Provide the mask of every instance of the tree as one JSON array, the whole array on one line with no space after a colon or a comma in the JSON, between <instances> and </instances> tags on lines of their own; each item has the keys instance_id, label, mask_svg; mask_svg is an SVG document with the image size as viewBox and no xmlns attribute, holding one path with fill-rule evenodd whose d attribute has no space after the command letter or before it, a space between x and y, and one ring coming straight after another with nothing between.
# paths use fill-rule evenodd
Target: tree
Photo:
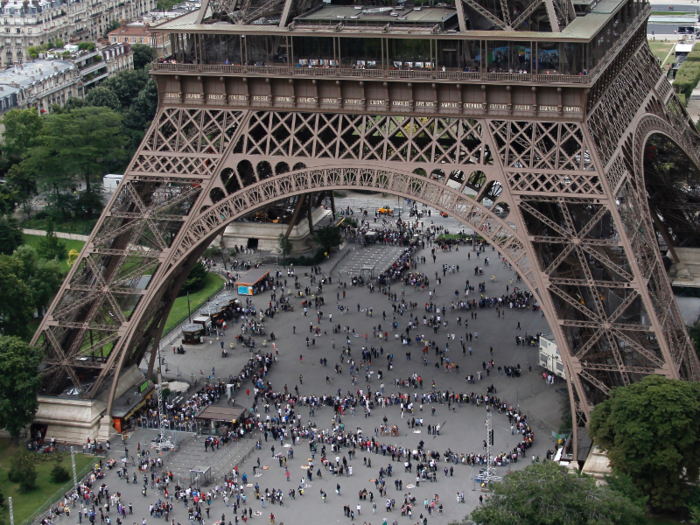
<instances>
[{"instance_id":1,"label":"tree","mask_svg":"<svg viewBox=\"0 0 700 525\"><path fill-rule=\"evenodd\" d=\"M593 477L568 470L554 462L550 462L532 464L523 470L506 475L502 482L493 484L491 493L484 504L471 513L468 518L480 525L586 525L590 524L609 525L641 525L647 523L643 508L632 502L629 498L607 486L597 486Z\"/></svg>"},{"instance_id":2,"label":"tree","mask_svg":"<svg viewBox=\"0 0 700 525\"><path fill-rule=\"evenodd\" d=\"M42 353L38 348L28 345L18 337L0 337L0 428L5 428L18 444L20 432L34 419L38 406L37 396L41 385L41 376L38 370L42 360Z\"/></svg>"},{"instance_id":3,"label":"tree","mask_svg":"<svg viewBox=\"0 0 700 525\"><path fill-rule=\"evenodd\" d=\"M99 86L90 90L85 97L85 106L106 107L116 111L119 111L121 107L119 100L115 93L107 87L103 86Z\"/></svg>"},{"instance_id":4,"label":"tree","mask_svg":"<svg viewBox=\"0 0 700 525\"><path fill-rule=\"evenodd\" d=\"M131 106L149 81L150 77L147 71L141 70L125 70L111 77L102 83L101 87L104 87L110 90L115 94L119 101L120 106L125 109Z\"/></svg>"},{"instance_id":5,"label":"tree","mask_svg":"<svg viewBox=\"0 0 700 525\"><path fill-rule=\"evenodd\" d=\"M16 276L19 272L17 265L17 261L7 255L0 255L0 303L0 333L6 336L13 336L24 337L28 335L28 326L33 317L34 307L32 293L28 286Z\"/></svg>"},{"instance_id":6,"label":"tree","mask_svg":"<svg viewBox=\"0 0 700 525\"><path fill-rule=\"evenodd\" d=\"M56 259L48 260L42 259L37 256L37 252L32 246L20 246L11 256L18 264L16 268L18 279L25 283L32 292L32 298L34 306L38 314L43 317L45 311L60 287L63 280L63 274L59 263Z\"/></svg>"},{"instance_id":7,"label":"tree","mask_svg":"<svg viewBox=\"0 0 700 525\"><path fill-rule=\"evenodd\" d=\"M77 260L79 256L79 251L74 249L70 249L68 253L68 257L67 261L69 266L73 266Z\"/></svg>"},{"instance_id":8,"label":"tree","mask_svg":"<svg viewBox=\"0 0 700 525\"><path fill-rule=\"evenodd\" d=\"M19 483L19 489L20 493L26 493L30 492L36 488L36 481L37 475L35 466L36 456L27 450L22 448L14 453L8 475L9 480L14 483Z\"/></svg>"},{"instance_id":9,"label":"tree","mask_svg":"<svg viewBox=\"0 0 700 525\"><path fill-rule=\"evenodd\" d=\"M204 288L206 279L207 271L204 265L198 262L191 270L180 291L178 296L183 296L187 294L196 292Z\"/></svg>"},{"instance_id":10,"label":"tree","mask_svg":"<svg viewBox=\"0 0 700 525\"><path fill-rule=\"evenodd\" d=\"M68 112L72 110L85 107L86 105L84 100L74 97L69 97L63 107L58 113L64 112Z\"/></svg>"},{"instance_id":11,"label":"tree","mask_svg":"<svg viewBox=\"0 0 700 525\"><path fill-rule=\"evenodd\" d=\"M23 208L28 217L31 211L32 198L37 194L37 187L36 180L29 171L20 164L12 165L7 174L7 186L13 193L17 201Z\"/></svg>"},{"instance_id":12,"label":"tree","mask_svg":"<svg viewBox=\"0 0 700 525\"><path fill-rule=\"evenodd\" d=\"M3 144L2 148L4 155L14 162L18 162L26 151L32 144L35 138L40 135L43 127L43 121L35 109L29 109L23 110L15 109L11 109L2 117L2 122L5 127L3 134Z\"/></svg>"},{"instance_id":13,"label":"tree","mask_svg":"<svg viewBox=\"0 0 700 525\"><path fill-rule=\"evenodd\" d=\"M283 265L286 260L286 256L292 251L292 244L289 240L288 236L281 233L280 232L278 241L279 245L278 249L283 258Z\"/></svg>"},{"instance_id":14,"label":"tree","mask_svg":"<svg viewBox=\"0 0 700 525\"><path fill-rule=\"evenodd\" d=\"M109 168L114 162L123 158L125 154L123 147L124 141L120 132L121 117L114 111L106 107L86 107L59 114L51 114L45 117L45 132L42 138L42 146L54 155L55 164L61 165L62 172L84 179L88 194L92 191L92 179L109 172Z\"/></svg>"},{"instance_id":15,"label":"tree","mask_svg":"<svg viewBox=\"0 0 700 525\"><path fill-rule=\"evenodd\" d=\"M67 250L66 243L58 238L54 230L53 220L50 217L46 226L46 236L39 241L39 245L37 251L38 255L42 258L49 260L55 259L62 260L66 259L67 255Z\"/></svg>"},{"instance_id":16,"label":"tree","mask_svg":"<svg viewBox=\"0 0 700 525\"><path fill-rule=\"evenodd\" d=\"M140 70L145 68L150 65L153 61L155 56L153 48L145 44L135 44L131 46L133 53L133 61L135 70Z\"/></svg>"},{"instance_id":17,"label":"tree","mask_svg":"<svg viewBox=\"0 0 700 525\"><path fill-rule=\"evenodd\" d=\"M322 246L326 252L330 252L331 249L339 245L343 242L342 236L338 227L330 225L328 225L321 228L317 229L314 235L314 240Z\"/></svg>"},{"instance_id":18,"label":"tree","mask_svg":"<svg viewBox=\"0 0 700 525\"><path fill-rule=\"evenodd\" d=\"M61 464L62 456L56 451L54 458L54 466L51 472L51 478L54 483L64 483L70 480L70 474L66 468Z\"/></svg>"},{"instance_id":19,"label":"tree","mask_svg":"<svg viewBox=\"0 0 700 525\"><path fill-rule=\"evenodd\" d=\"M147 129L154 117L157 109L158 96L156 82L151 78L140 92L128 110L123 115L123 124L124 132L127 136L129 142L128 146L130 150L135 151L143 138Z\"/></svg>"},{"instance_id":20,"label":"tree","mask_svg":"<svg viewBox=\"0 0 700 525\"><path fill-rule=\"evenodd\" d=\"M690 485L697 482L700 470L700 384L651 375L637 383L613 389L609 398L595 408L591 416L590 430L592 438L606 452L612 466L621 472L629 475L635 485L643 494L648 496L650 505L657 510L671 510L683 506L690 492Z\"/></svg>"},{"instance_id":21,"label":"tree","mask_svg":"<svg viewBox=\"0 0 700 525\"><path fill-rule=\"evenodd\" d=\"M104 38L107 38L109 33L121 27L121 23L117 20L112 20L107 26L103 35Z\"/></svg>"},{"instance_id":22,"label":"tree","mask_svg":"<svg viewBox=\"0 0 700 525\"><path fill-rule=\"evenodd\" d=\"M0 219L0 254L11 255L23 242L23 235L16 219L8 216L2 216Z\"/></svg>"}]
</instances>

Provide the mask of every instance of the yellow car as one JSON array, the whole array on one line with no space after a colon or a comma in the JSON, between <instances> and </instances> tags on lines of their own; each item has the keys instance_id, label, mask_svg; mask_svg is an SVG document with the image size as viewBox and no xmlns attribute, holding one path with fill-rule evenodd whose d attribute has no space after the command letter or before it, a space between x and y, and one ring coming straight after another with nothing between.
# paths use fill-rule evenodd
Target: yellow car
<instances>
[{"instance_id":1,"label":"yellow car","mask_svg":"<svg viewBox=\"0 0 700 525\"><path fill-rule=\"evenodd\" d=\"M378 209L378 214L381 215L393 215L393 210L390 208L386 207L382 207Z\"/></svg>"}]
</instances>

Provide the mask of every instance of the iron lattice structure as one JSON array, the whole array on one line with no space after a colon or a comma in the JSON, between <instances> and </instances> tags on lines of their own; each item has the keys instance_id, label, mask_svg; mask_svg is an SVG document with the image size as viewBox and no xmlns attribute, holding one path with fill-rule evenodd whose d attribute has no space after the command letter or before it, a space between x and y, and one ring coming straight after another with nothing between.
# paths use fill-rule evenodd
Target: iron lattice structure
<instances>
[{"instance_id":1,"label":"iron lattice structure","mask_svg":"<svg viewBox=\"0 0 700 525\"><path fill-rule=\"evenodd\" d=\"M276 201L313 192L369 188L419 201L452 215L495 246L534 292L552 329L568 373L567 382L577 420L583 418L616 386L629 384L651 373L689 380L700 380L700 365L675 302L659 248L659 237L670 247L698 245L697 173L699 136L647 46L644 7L590 76L482 74L452 77L437 70L426 76L367 78L338 69L331 78L312 79L317 73L189 64L162 64L153 69L160 95L159 113L32 341L45 350L46 392L57 394L70 383L90 399L109 387L109 413L121 369L141 362L151 349L157 348L171 306L188 273L211 242L235 219ZM149 374L153 371L156 351L151 351Z\"/></svg>"}]
</instances>

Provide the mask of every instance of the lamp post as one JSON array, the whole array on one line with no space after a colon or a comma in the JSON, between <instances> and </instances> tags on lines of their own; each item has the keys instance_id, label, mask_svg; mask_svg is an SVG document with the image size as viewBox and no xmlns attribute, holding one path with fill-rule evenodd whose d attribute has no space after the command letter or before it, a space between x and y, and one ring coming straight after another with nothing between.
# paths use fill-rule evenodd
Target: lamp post
<instances>
[{"instance_id":1,"label":"lamp post","mask_svg":"<svg viewBox=\"0 0 700 525\"><path fill-rule=\"evenodd\" d=\"M189 292L187 292L188 311L188 316L190 325L192 323L191 316L191 309L190 305Z\"/></svg>"}]
</instances>

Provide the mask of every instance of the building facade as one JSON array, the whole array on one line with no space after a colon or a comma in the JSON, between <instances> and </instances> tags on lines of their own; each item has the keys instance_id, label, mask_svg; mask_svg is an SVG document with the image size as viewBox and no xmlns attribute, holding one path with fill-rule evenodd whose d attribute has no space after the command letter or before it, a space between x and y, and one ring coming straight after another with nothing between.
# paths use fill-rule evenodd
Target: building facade
<instances>
[{"instance_id":1,"label":"building facade","mask_svg":"<svg viewBox=\"0 0 700 525\"><path fill-rule=\"evenodd\" d=\"M0 66L4 67L29 60L28 48L42 45L59 40L64 42L79 41L94 41L102 37L111 22L131 19L142 15L156 8L157 0L42 0L28 3L16 0L10 0L1 7L0 24Z\"/></svg>"},{"instance_id":2,"label":"building facade","mask_svg":"<svg viewBox=\"0 0 700 525\"><path fill-rule=\"evenodd\" d=\"M148 23L138 22L126 25L124 25L120 28L113 31L108 34L108 39L110 44L125 43L132 45L137 44L142 44L147 45L154 49L156 58L161 58L171 56L171 49L169 35L162 33L153 31L152 26Z\"/></svg>"},{"instance_id":3,"label":"building facade","mask_svg":"<svg viewBox=\"0 0 700 525\"><path fill-rule=\"evenodd\" d=\"M14 108L21 109L35 108L41 114L50 112L53 105L63 106L69 97L83 98L84 92L81 71L73 62L66 60L38 60L31 63L22 65L16 65L0 73L0 112L4 112Z\"/></svg>"}]
</instances>

